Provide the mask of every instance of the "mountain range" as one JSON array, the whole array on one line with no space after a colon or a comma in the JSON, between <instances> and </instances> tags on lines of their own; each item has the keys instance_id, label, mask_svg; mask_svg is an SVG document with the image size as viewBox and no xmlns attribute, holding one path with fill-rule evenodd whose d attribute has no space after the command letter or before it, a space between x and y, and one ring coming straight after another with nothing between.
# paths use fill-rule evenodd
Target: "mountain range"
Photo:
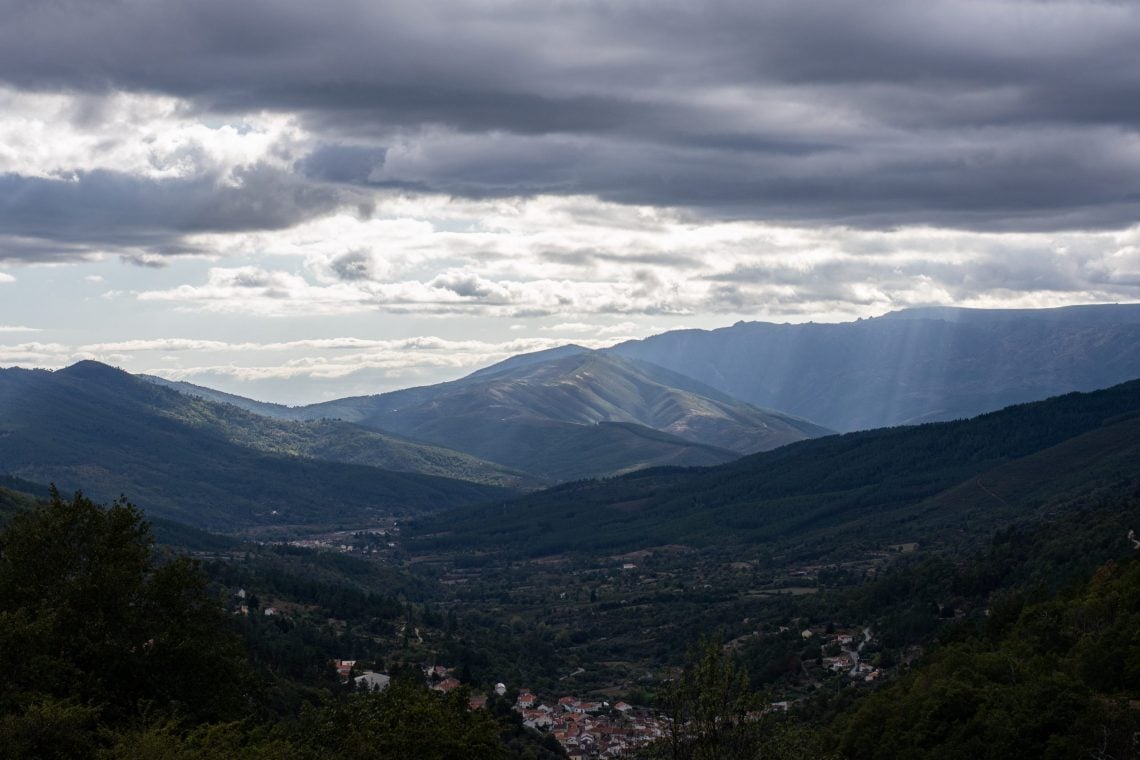
<instances>
[{"instance_id":1,"label":"mountain range","mask_svg":"<svg viewBox=\"0 0 1140 760\"><path fill-rule=\"evenodd\" d=\"M300 407L266 404L183 383L147 378L189 394L281 420L304 421L332 420L465 453L527 475L547 484L589 477L612 475L652 466L673 465L694 466L724 463L741 455L832 432L811 422L743 403L684 375L644 362L573 346L516 356L455 381L370 396L352 397Z\"/></svg>"},{"instance_id":2,"label":"mountain range","mask_svg":"<svg viewBox=\"0 0 1140 760\"><path fill-rule=\"evenodd\" d=\"M770 447L827 431L802 421L753 408L710 389L702 396L695 381L618 357L605 357L581 348L550 362L512 361L445 386L340 401L298 409L272 407L273 417L256 403L197 388L129 374L89 360L58 371L0 369L0 471L34 482L55 482L63 490L82 488L104 501L125 492L156 516L174 518L195 526L227 529L372 519L501 498L563 480L604 475L664 464L703 465L731 461L743 451ZM723 441L736 449L701 443L700 439Z\"/></svg>"},{"instance_id":3,"label":"mountain range","mask_svg":"<svg viewBox=\"0 0 1140 760\"><path fill-rule=\"evenodd\" d=\"M335 419L472 455L548 483L616 474L658 465L710 465L826 433L966 418L1014 404L1072 391L1089 391L1140 377L1140 305L1099 305L1032 310L925 308L897 311L877 318L837 324L741 323L716 330L680 330L593 351L573 345L513 357L452 382L296 407L268 404L190 385L153 379L186 392L283 420Z\"/></svg>"},{"instance_id":4,"label":"mountain range","mask_svg":"<svg viewBox=\"0 0 1140 760\"><path fill-rule=\"evenodd\" d=\"M968 417L1016 402L1140 377L1140 306L1096 306L1022 312L923 308L840 325L738 324L721 330L673 332L599 351L572 345L510 358L453 382L297 407L268 404L184 383L126 373L89 360L59 371L0 369L0 473L70 489L83 487L102 500L126 493L153 513L203 527L231 530L275 525L353 522L372 517L425 513L503 499L559 483L651 470L612 486L624 494L629 483L657 482L664 468L713 467L717 483L742 462L778 462L806 482L828 483L880 449L882 430L863 438L836 437L815 419L841 430ZM881 475L904 462L926 469L955 452L946 472L960 473L977 453L936 443L925 426L875 466ZM922 499L949 498L964 482L936 478L920 488ZM740 491L756 495L791 476L779 467ZM987 467L1003 465L1034 452L1020 451L985 460ZM604 503L642 503L646 495L599 497ZM716 491L698 478L693 493ZM889 480L851 488L888 489ZM668 489L691 490L667 477ZM764 408L741 397L802 415Z\"/></svg>"},{"instance_id":5,"label":"mountain range","mask_svg":"<svg viewBox=\"0 0 1140 760\"><path fill-rule=\"evenodd\" d=\"M837 324L780 324L744 322L720 329L674 331L612 347L608 352L649 362L686 374L735 398L802 417L839 432L968 417L1022 402L1032 401L1067 392L1095 390L1140 377L1140 304L1079 306L1051 309L1001 310L946 308L907 309L875 318Z\"/></svg>"}]
</instances>

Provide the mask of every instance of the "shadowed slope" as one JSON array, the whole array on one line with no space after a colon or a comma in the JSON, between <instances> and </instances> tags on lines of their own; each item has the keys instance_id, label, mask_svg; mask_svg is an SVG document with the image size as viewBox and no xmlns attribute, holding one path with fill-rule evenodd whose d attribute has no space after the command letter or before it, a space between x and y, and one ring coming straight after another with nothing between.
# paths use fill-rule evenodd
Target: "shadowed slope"
<instances>
[{"instance_id":1,"label":"shadowed slope","mask_svg":"<svg viewBox=\"0 0 1140 760\"><path fill-rule=\"evenodd\" d=\"M156 514L173 517L196 526L229 529L258 525L359 522L375 517L469 504L510 493L504 489L438 477L269 453L235 443L225 429L211 422L216 417L239 414L238 410L194 399L95 362L83 362L56 372L15 369L0 371L0 471L38 482L54 482L64 491L81 488L103 501L124 493Z\"/></svg>"}]
</instances>

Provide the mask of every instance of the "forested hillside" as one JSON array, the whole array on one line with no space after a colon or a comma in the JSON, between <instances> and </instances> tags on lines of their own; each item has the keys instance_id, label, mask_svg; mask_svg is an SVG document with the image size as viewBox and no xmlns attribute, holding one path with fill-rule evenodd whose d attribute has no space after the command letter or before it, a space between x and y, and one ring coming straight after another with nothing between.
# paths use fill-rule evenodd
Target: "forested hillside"
<instances>
[{"instance_id":1,"label":"forested hillside","mask_svg":"<svg viewBox=\"0 0 1140 760\"><path fill-rule=\"evenodd\" d=\"M1140 695L1140 561L1131 558L1124 562L1104 564L1084 585L1047 600L1022 606L1014 598L995 610L986 624L956 632L921 667L866 699L837 721L843 758L1016 758L1137 757L1140 714L1134 703Z\"/></svg>"},{"instance_id":2,"label":"forested hillside","mask_svg":"<svg viewBox=\"0 0 1140 760\"><path fill-rule=\"evenodd\" d=\"M368 430L329 441L319 423L303 429L189 397L92 361L54 372L13 369L0 371L0 470L39 483L54 482L63 489L85 488L96 498L106 500L127 492L147 504L148 514L176 518L191 525L232 530L248 527L356 521L473 503L513 493L505 488L416 473L317 459L322 449L356 444L363 459L372 444ZM418 460L448 460L467 474L478 470L470 457L412 447ZM504 480L516 480L500 468L487 467Z\"/></svg>"},{"instance_id":3,"label":"forested hillside","mask_svg":"<svg viewBox=\"0 0 1140 760\"><path fill-rule=\"evenodd\" d=\"M323 657L310 651L307 672L289 674L275 662L252 656L191 560L154 554L149 530L134 507L122 501L103 509L80 495L68 501L53 493L48 504L14 517L0 532L0 704L0 756L8 758L365 758L504 758L520 741L531 750L516 757L562 757L489 711L469 711L465 692L439 696L415 678L397 677L385 692L357 695L339 686ZM283 693L277 684L286 684L299 701L279 701Z\"/></svg>"},{"instance_id":4,"label":"forested hillside","mask_svg":"<svg viewBox=\"0 0 1140 760\"><path fill-rule=\"evenodd\" d=\"M661 699L691 717L674 739L658 742L638 755L644 758L828 758L832 759L955 758L1062 759L1083 757L1128 759L1139 757L1140 698L1140 551L1126 536L1140 506L1140 492L1132 491L1087 508L1077 515L1022 531L1004 531L972 558L929 557L895 568L891 573L853 589L832 591L802 608L801 625L843 614L859 615L877 642L865 651L878 665L902 657L894 679L872 687L843 673L826 675L823 687L807 694L787 711L757 711L776 689L817 665L807 653L821 650L796 632L757 638L736 654L708 644L692 653L681 678L664 686Z\"/></svg>"},{"instance_id":5,"label":"forested hillside","mask_svg":"<svg viewBox=\"0 0 1140 760\"><path fill-rule=\"evenodd\" d=\"M704 545L774 542L812 552L845 551L849 546L911 541L942 545L969 544L1012 522L1050 515L1055 501L1134 477L1140 469L1140 381L1097 392L1067 395L1035 403L1016 406L970 420L855 433L802 442L709 469L643 471L619 478L570 484L531 497L417 521L411 528L423 546L465 546L537 556L570 550L589 552L627 550L669 543Z\"/></svg>"}]
</instances>

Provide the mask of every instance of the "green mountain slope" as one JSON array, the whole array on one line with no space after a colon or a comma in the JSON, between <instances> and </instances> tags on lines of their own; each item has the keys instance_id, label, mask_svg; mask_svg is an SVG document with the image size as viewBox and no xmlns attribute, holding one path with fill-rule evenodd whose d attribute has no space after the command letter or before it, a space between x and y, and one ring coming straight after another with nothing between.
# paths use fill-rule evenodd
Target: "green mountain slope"
<instances>
[{"instance_id":1,"label":"green mountain slope","mask_svg":"<svg viewBox=\"0 0 1140 760\"><path fill-rule=\"evenodd\" d=\"M266 404L186 384L172 384L145 375L142 379L177 390L187 398L176 401L164 396L161 412L200 427L215 430L234 443L269 453L378 467L398 471L433 475L522 490L531 490L543 486L543 482L506 467L460 452L366 429L354 424L332 419L306 419L304 413L289 407ZM269 411L296 410L294 420Z\"/></svg>"},{"instance_id":2,"label":"green mountain slope","mask_svg":"<svg viewBox=\"0 0 1140 760\"><path fill-rule=\"evenodd\" d=\"M1032 401L1071 391L1090 391L1140 377L1140 303L1032 310L914 309L844 324L800 324L740 323L722 329L676 331L618 345L608 351L674 369L749 403L785 411L842 431L970 417L1016 403Z\"/></svg>"},{"instance_id":3,"label":"green mountain slope","mask_svg":"<svg viewBox=\"0 0 1140 760\"><path fill-rule=\"evenodd\" d=\"M849 434L802 442L709 469L647 471L608 481L577 483L460 515L418 521L415 528L423 545L495 547L538 555L569 550L600 551L665 544L770 543L819 553L905 541L968 544L1011 522L1048 514L1070 495L1114 486L1140 474L1140 380L1100 392L1068 395L988 414L971 420Z\"/></svg>"},{"instance_id":4,"label":"green mountain slope","mask_svg":"<svg viewBox=\"0 0 1140 760\"><path fill-rule=\"evenodd\" d=\"M829 432L809 422L747 405L670 370L571 347L533 357L516 357L455 382L367 397L345 399L304 408L309 415L332 417L457 449L543 477L560 480L619 473L650 465L705 465L728 461L737 454L769 449Z\"/></svg>"},{"instance_id":5,"label":"green mountain slope","mask_svg":"<svg viewBox=\"0 0 1140 760\"><path fill-rule=\"evenodd\" d=\"M11 369L0 372L0 471L37 482L54 482L65 492L81 487L97 500L108 500L124 492L154 515L174 518L194 526L228 530L265 525L331 523L470 504L512 493L507 489L438 477L286 455L287 444L274 454L239 444L234 430L216 424L218 418L229 418L232 424L243 412L189 397L94 362L83 362L58 372Z\"/></svg>"}]
</instances>

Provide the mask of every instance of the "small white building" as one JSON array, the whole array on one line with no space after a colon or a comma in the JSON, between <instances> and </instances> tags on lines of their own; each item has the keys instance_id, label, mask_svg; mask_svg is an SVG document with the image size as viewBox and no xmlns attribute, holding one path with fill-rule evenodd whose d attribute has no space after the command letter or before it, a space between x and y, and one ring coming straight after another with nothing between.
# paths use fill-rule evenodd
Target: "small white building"
<instances>
[{"instance_id":1,"label":"small white building","mask_svg":"<svg viewBox=\"0 0 1140 760\"><path fill-rule=\"evenodd\" d=\"M390 683L390 677L385 674L366 670L363 674L355 678L354 681L358 688L365 687L370 691L382 691L388 687Z\"/></svg>"}]
</instances>

